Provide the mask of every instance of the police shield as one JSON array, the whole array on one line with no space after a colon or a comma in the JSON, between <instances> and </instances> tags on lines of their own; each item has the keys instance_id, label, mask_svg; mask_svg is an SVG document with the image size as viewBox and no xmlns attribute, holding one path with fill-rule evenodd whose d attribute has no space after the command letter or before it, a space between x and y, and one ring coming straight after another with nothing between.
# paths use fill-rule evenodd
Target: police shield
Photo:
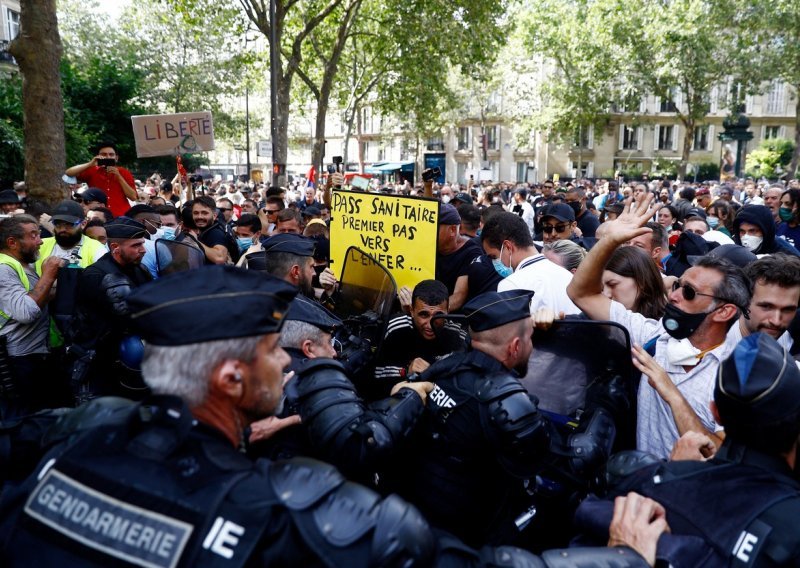
<instances>
[{"instance_id":1,"label":"police shield","mask_svg":"<svg viewBox=\"0 0 800 568\"><path fill-rule=\"evenodd\" d=\"M537 329L533 336L533 349L526 376L520 380L527 390L539 399L539 408L549 413L557 422L560 416L566 424L570 417L578 417L587 405L587 393L592 389L604 389L613 382L617 387L617 392L628 406L614 416L617 426L617 450L633 444L632 432L634 425L636 392L639 374L632 365L630 336L625 328L617 323L568 318L555 321L550 329L545 331Z\"/></svg>"},{"instance_id":2,"label":"police shield","mask_svg":"<svg viewBox=\"0 0 800 568\"><path fill-rule=\"evenodd\" d=\"M205 255L197 246L184 242L162 239L158 239L155 243L158 275L162 277L173 273L200 268L204 265Z\"/></svg>"}]
</instances>

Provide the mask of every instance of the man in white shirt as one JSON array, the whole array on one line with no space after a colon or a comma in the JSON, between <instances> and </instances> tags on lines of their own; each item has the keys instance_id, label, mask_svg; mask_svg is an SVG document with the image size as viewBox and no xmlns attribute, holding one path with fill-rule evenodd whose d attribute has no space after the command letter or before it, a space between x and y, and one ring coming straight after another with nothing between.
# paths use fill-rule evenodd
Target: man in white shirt
<instances>
[{"instance_id":1,"label":"man in white shirt","mask_svg":"<svg viewBox=\"0 0 800 568\"><path fill-rule=\"evenodd\" d=\"M677 281L668 297L669 302L662 320L649 319L625 308L602 294L602 275L605 265L616 248L650 230L644 226L654 213L649 205L653 197L649 195L642 200L629 205L617 220L608 223L603 235L578 268L567 290L570 298L592 319L614 321L628 328L634 347L634 363L643 373L638 392L637 429L637 448L667 459L673 445L681 435L689 431L697 431L706 434L719 446L724 438L710 411L710 403L713 399L714 378L721 362L736 346L727 340L727 332L750 303L749 285L741 269L725 260L713 257L703 257Z\"/></svg>"},{"instance_id":2,"label":"man in white shirt","mask_svg":"<svg viewBox=\"0 0 800 568\"><path fill-rule=\"evenodd\" d=\"M526 223L517 215L508 212L495 214L484 225L481 235L484 251L492 259L496 270L505 278L498 283L497 291L501 292L516 289L530 290L535 292L530 305L531 313L535 313L541 307L550 307L555 313L576 314L581 310L568 298L565 290L572 278L572 274L562 267L550 261L536 249Z\"/></svg>"},{"instance_id":3,"label":"man in white shirt","mask_svg":"<svg viewBox=\"0 0 800 568\"><path fill-rule=\"evenodd\" d=\"M507 207L508 211L521 217L528 227L530 233L534 234L534 220L535 218L533 206L527 201L527 191L523 189L518 189L514 192L511 203Z\"/></svg>"}]
</instances>

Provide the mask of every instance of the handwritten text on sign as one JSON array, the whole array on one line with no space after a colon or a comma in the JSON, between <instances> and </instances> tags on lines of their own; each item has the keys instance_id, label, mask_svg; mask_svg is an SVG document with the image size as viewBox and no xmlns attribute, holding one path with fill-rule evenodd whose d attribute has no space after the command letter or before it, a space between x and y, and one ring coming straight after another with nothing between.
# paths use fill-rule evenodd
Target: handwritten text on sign
<instances>
[{"instance_id":1,"label":"handwritten text on sign","mask_svg":"<svg viewBox=\"0 0 800 568\"><path fill-rule=\"evenodd\" d=\"M131 117L136 145L137 158L200 152L214 150L214 139L212 115L209 111L166 115L147 115Z\"/></svg>"},{"instance_id":2,"label":"handwritten text on sign","mask_svg":"<svg viewBox=\"0 0 800 568\"><path fill-rule=\"evenodd\" d=\"M413 287L422 280L434 278L437 240L438 201L407 197L340 191L334 191L332 196L331 221L331 257L334 269L341 273L346 251L351 246L356 246L368 253L389 270L399 287L406 286Z\"/></svg>"}]
</instances>

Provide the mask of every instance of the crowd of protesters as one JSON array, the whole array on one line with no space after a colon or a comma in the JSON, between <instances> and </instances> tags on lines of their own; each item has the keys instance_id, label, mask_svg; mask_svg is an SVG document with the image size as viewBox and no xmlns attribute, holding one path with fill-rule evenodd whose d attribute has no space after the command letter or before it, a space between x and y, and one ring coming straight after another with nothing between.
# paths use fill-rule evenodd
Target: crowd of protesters
<instances>
[{"instance_id":1,"label":"crowd of protesters","mask_svg":"<svg viewBox=\"0 0 800 568\"><path fill-rule=\"evenodd\" d=\"M0 498L2 557L12 565L62 558L98 566L121 558L140 564L157 551L157 529L145 540L134 534L111 544L102 522L79 519L48 495L48 468L56 468L66 499L94 499L101 520L105 493L123 501L114 514L125 520L125 497L146 528L150 511L197 523L205 531L167 559L189 563L232 557L239 543L265 564L332 565L436 564L443 565L725 565L734 560L753 566L800 565L800 533L791 522L800 511L800 484L795 471L800 422L800 322L800 184L750 180L695 183L664 180L545 180L540 183L422 183L370 180L369 192L439 199L436 275L397 292L396 311L386 322L365 383L343 355L336 306L340 283L330 268L330 190L360 191L337 173L318 183L295 179L287 187L188 176L136 178L120 164L115 145L101 142L92 161L65 170L70 197L50 208L28 199L23 182L0 192L0 458L8 465ZM588 378L584 407L563 419L541 407L534 388L537 335L563 323L618 323L630 339L635 384L627 390ZM347 478L379 493L344 486L308 462L258 472L271 482L269 496L231 488L214 500L189 491L264 464L266 459L309 457L335 465ZM197 259L196 269L165 277L163 256L177 256L183 246ZM139 402L141 410L128 415L122 402L96 410L105 396ZM95 408L69 423L49 409ZM629 447L614 442L627 419L634 425ZM225 451L212 448L213 431L227 439ZM61 466L35 466L48 451ZM122 449L117 462L100 463L102 454ZM249 499L264 506L238 518ZM256 541L245 540L249 522L260 529ZM30 438L32 419L49 433ZM569 345L576 360L589 346ZM93 425L110 430L92 439ZM155 505L155 494L176 509ZM127 497L119 485L138 485ZM74 442L85 438L83 459ZM161 519L163 531L180 529ZM195 422L177 420L187 410ZM278 523L265 532L267 517Z\"/></svg>"}]
</instances>

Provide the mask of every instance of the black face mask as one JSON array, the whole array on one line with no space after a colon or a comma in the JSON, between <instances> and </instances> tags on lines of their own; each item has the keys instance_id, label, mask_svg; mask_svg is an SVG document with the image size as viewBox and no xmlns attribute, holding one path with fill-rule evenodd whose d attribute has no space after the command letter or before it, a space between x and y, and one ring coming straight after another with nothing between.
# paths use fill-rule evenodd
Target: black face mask
<instances>
[{"instance_id":1,"label":"black face mask","mask_svg":"<svg viewBox=\"0 0 800 568\"><path fill-rule=\"evenodd\" d=\"M578 202L569 202L568 204L573 210L577 218L581 211L581 204L578 200Z\"/></svg>"},{"instance_id":2,"label":"black face mask","mask_svg":"<svg viewBox=\"0 0 800 568\"><path fill-rule=\"evenodd\" d=\"M662 321L664 327L669 335L678 340L686 338L692 335L699 327L711 312L687 313L681 310L672 304L667 304Z\"/></svg>"}]
</instances>

